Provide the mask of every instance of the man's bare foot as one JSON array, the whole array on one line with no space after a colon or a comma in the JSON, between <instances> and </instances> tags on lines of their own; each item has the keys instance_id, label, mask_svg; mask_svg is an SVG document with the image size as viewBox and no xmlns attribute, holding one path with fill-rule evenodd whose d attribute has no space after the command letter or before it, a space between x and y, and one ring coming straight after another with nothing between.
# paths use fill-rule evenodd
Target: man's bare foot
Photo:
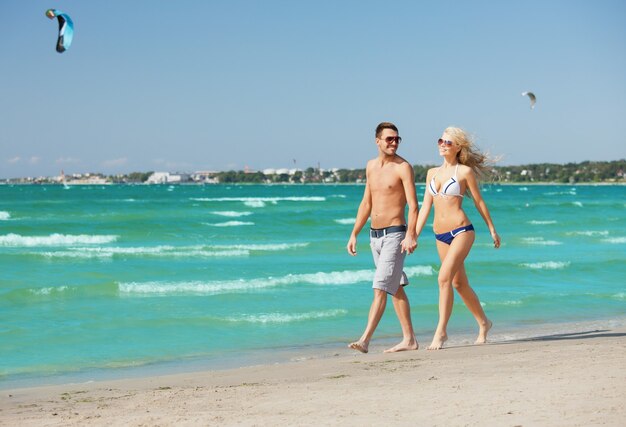
<instances>
[{"instance_id":1,"label":"man's bare foot","mask_svg":"<svg viewBox=\"0 0 626 427\"><path fill-rule=\"evenodd\" d=\"M395 346L385 350L384 349L384 353L390 353L394 352L407 351L416 350L420 347L419 346L418 342L413 338L412 340L404 340Z\"/></svg>"},{"instance_id":2,"label":"man's bare foot","mask_svg":"<svg viewBox=\"0 0 626 427\"><path fill-rule=\"evenodd\" d=\"M493 325L492 321L488 320L487 319L487 323L485 325L481 325L479 330L479 334L475 342L475 344L483 344L487 342L487 334L492 327Z\"/></svg>"},{"instance_id":3,"label":"man's bare foot","mask_svg":"<svg viewBox=\"0 0 626 427\"><path fill-rule=\"evenodd\" d=\"M361 341L358 341L351 343L347 346L350 348L359 351L363 353L368 353L368 343L366 343Z\"/></svg>"},{"instance_id":4,"label":"man's bare foot","mask_svg":"<svg viewBox=\"0 0 626 427\"><path fill-rule=\"evenodd\" d=\"M430 345L430 346L427 347L427 350L438 350L443 348L444 344L447 340L448 338L446 334L442 335L438 335L436 334L433 338L433 340Z\"/></svg>"}]
</instances>

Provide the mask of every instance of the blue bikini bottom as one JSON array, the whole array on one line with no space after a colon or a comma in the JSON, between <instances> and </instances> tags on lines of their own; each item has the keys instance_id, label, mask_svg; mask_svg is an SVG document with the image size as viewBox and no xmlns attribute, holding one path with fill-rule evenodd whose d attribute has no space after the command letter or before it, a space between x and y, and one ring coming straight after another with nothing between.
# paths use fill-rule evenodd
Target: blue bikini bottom
<instances>
[{"instance_id":1,"label":"blue bikini bottom","mask_svg":"<svg viewBox=\"0 0 626 427\"><path fill-rule=\"evenodd\" d=\"M468 224L470 225L460 227L449 232L439 234L435 234L435 238L440 241L446 244L450 245L454 238L459 234L468 231L473 231L474 229L473 224Z\"/></svg>"}]
</instances>

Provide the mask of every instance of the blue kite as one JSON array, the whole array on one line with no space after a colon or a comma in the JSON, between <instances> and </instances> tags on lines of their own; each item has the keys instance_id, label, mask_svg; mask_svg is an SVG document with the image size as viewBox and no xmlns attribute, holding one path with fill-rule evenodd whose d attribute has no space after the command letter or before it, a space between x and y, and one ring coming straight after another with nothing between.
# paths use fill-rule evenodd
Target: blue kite
<instances>
[{"instance_id":1,"label":"blue kite","mask_svg":"<svg viewBox=\"0 0 626 427\"><path fill-rule=\"evenodd\" d=\"M73 28L73 22L70 17L66 14L58 10L54 9L50 9L46 11L46 16L51 19L57 18L59 26L59 33L56 48L57 53L62 53L67 50L70 46L72 42L74 29Z\"/></svg>"}]
</instances>

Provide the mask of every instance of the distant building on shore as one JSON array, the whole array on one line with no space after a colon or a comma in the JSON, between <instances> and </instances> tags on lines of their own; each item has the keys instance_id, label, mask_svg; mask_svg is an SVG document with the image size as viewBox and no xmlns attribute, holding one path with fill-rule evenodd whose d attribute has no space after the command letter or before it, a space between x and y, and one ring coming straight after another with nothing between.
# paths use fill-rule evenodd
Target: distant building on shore
<instances>
[{"instance_id":1,"label":"distant building on shore","mask_svg":"<svg viewBox=\"0 0 626 427\"><path fill-rule=\"evenodd\" d=\"M54 182L61 184L65 186L72 185L107 185L111 184L111 181L101 174L97 173L74 173L70 175L66 175L63 170L62 170L59 176L55 177L49 179L49 181Z\"/></svg>"},{"instance_id":2,"label":"distant building on shore","mask_svg":"<svg viewBox=\"0 0 626 427\"><path fill-rule=\"evenodd\" d=\"M191 175L187 173L179 173L159 172L155 172L147 178L146 184L177 184L191 181Z\"/></svg>"},{"instance_id":3,"label":"distant building on shore","mask_svg":"<svg viewBox=\"0 0 626 427\"><path fill-rule=\"evenodd\" d=\"M198 171L191 174L191 178L194 182L201 183L212 184L216 184L220 182L217 176L220 173L216 171Z\"/></svg>"}]
</instances>

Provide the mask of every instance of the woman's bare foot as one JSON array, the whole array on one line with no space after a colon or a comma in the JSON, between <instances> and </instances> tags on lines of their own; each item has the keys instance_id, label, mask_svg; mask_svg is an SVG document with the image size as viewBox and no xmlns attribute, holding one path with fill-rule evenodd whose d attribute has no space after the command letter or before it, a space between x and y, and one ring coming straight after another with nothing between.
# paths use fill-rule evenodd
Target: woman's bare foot
<instances>
[{"instance_id":1,"label":"woman's bare foot","mask_svg":"<svg viewBox=\"0 0 626 427\"><path fill-rule=\"evenodd\" d=\"M487 335L490 329L492 328L493 324L490 320L487 320L486 324L480 326L479 333L479 334L475 342L475 344L483 344L487 342Z\"/></svg>"},{"instance_id":2,"label":"woman's bare foot","mask_svg":"<svg viewBox=\"0 0 626 427\"><path fill-rule=\"evenodd\" d=\"M409 340L404 340L395 346L385 350L384 353L388 353L404 351L417 350L419 347L418 341L414 338Z\"/></svg>"},{"instance_id":3,"label":"woman's bare foot","mask_svg":"<svg viewBox=\"0 0 626 427\"><path fill-rule=\"evenodd\" d=\"M360 341L356 341L356 342L351 343L347 346L350 348L359 351L363 353L368 353L368 343Z\"/></svg>"},{"instance_id":4,"label":"woman's bare foot","mask_svg":"<svg viewBox=\"0 0 626 427\"><path fill-rule=\"evenodd\" d=\"M429 350L438 350L443 348L444 344L447 340L448 339L447 334L438 334L436 333L431 343L427 348Z\"/></svg>"}]
</instances>

